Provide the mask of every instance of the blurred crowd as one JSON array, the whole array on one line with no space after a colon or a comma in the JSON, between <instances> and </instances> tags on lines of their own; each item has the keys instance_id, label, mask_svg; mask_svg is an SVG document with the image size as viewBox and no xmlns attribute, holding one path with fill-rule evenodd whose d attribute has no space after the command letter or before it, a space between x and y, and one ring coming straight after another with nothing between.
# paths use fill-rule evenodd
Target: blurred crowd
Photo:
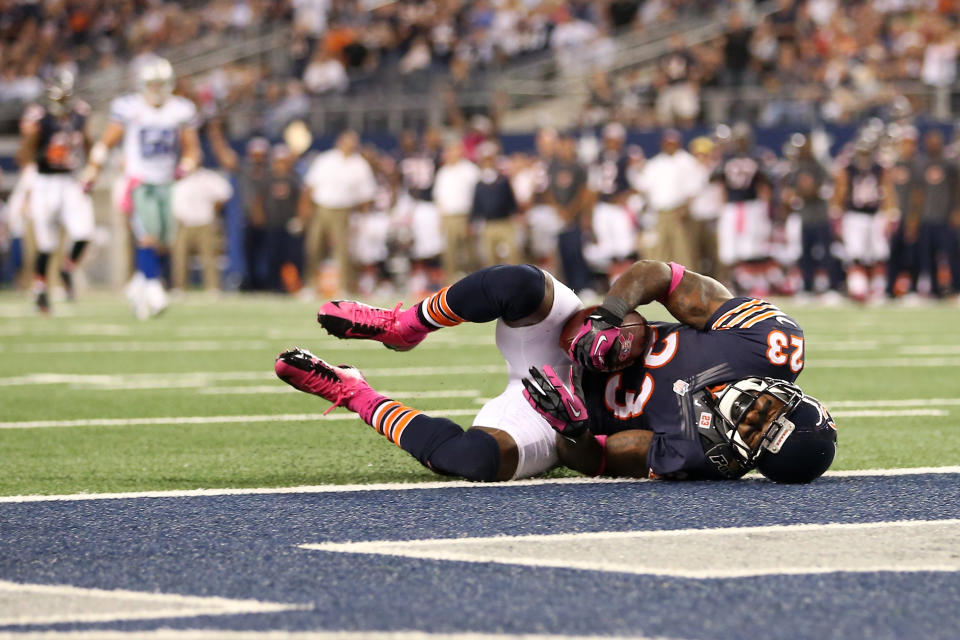
<instances>
[{"instance_id":1,"label":"blurred crowd","mask_svg":"<svg viewBox=\"0 0 960 640\"><path fill-rule=\"evenodd\" d=\"M421 297L477 268L493 264L529 262L552 271L589 301L637 258L671 259L719 279L738 292L755 296L792 295L835 301L847 296L861 302L950 296L960 292L960 181L957 143L935 127L921 134L906 116L891 121L871 120L833 156L824 131L796 132L780 150L758 146L749 125L720 126L710 135L687 139L677 130L664 129L655 154L629 143L626 129L617 122L575 133L541 129L531 150L505 154L493 129L405 131L392 150L363 146L355 132L343 132L329 151L303 153L261 137L250 140L243 154L234 153L216 125L207 130L222 171L200 170L176 183L174 206L181 227L180 258L175 257L174 286L187 284L187 252L195 251L206 288L217 288L216 206L231 196L225 176L234 178L244 217L245 290L283 292L305 296ZM186 233L197 235L188 247Z\"/></svg>"}]
</instances>

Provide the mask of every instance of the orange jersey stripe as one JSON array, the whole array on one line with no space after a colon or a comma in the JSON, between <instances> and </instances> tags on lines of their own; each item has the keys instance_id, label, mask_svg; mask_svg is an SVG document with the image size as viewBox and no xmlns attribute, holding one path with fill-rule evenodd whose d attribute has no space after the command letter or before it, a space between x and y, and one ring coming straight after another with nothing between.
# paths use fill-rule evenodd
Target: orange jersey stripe
<instances>
[{"instance_id":1,"label":"orange jersey stripe","mask_svg":"<svg viewBox=\"0 0 960 640\"><path fill-rule=\"evenodd\" d=\"M718 329L730 317L736 314L742 310L748 307L761 303L762 302L756 299L752 299L747 301L728 311L715 321L711 328L712 329Z\"/></svg>"},{"instance_id":2,"label":"orange jersey stripe","mask_svg":"<svg viewBox=\"0 0 960 640\"><path fill-rule=\"evenodd\" d=\"M764 320L771 317L783 314L779 310L774 308L774 309L761 314L751 319L743 324L741 328L747 329Z\"/></svg>"},{"instance_id":3,"label":"orange jersey stripe","mask_svg":"<svg viewBox=\"0 0 960 640\"><path fill-rule=\"evenodd\" d=\"M729 329L737 327L756 314L771 310L776 310L776 308L771 305L764 303L748 309L744 311L728 321L723 329Z\"/></svg>"}]
</instances>

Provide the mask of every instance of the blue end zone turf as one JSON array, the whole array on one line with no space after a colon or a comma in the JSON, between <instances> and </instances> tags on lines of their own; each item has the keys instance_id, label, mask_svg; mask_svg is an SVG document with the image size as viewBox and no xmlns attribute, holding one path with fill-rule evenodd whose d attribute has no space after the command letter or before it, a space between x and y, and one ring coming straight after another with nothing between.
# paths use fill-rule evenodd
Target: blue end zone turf
<instances>
[{"instance_id":1,"label":"blue end zone turf","mask_svg":"<svg viewBox=\"0 0 960 640\"><path fill-rule=\"evenodd\" d=\"M960 483L952 473L893 477L830 477L806 486L779 486L759 481L720 483L605 483L318 493L0 503L0 581L257 600L306 606L303 610L247 615L231 615L0 628L4 631L48 629L118 629L353 630L670 636L676 638L953 638L960 627L960 574L955 571L830 573L701 579L308 550L302 544L570 533L948 519L960 517Z\"/></svg>"}]
</instances>

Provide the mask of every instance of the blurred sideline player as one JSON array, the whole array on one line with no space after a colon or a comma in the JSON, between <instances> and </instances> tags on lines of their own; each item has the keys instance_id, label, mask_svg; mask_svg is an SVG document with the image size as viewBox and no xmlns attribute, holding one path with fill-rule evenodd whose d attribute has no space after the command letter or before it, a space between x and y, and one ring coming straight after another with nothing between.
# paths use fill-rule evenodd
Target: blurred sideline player
<instances>
[{"instance_id":1,"label":"blurred sideline player","mask_svg":"<svg viewBox=\"0 0 960 640\"><path fill-rule=\"evenodd\" d=\"M131 225L137 244L135 274L127 290L136 317L143 320L166 309L167 297L160 278L161 272L158 254L166 252L174 240L174 219L172 211L172 184L176 178L191 172L198 166L201 156L197 130L197 113L195 105L188 99L173 95L174 75L170 63L163 58L152 57L142 62L137 72L139 91L116 98L111 104L109 124L100 139L91 150L83 178L89 189L95 181L112 148L123 140L124 166L131 190L133 209Z\"/></svg>"},{"instance_id":2,"label":"blurred sideline player","mask_svg":"<svg viewBox=\"0 0 960 640\"><path fill-rule=\"evenodd\" d=\"M847 294L855 300L864 301L871 297L879 299L885 296L886 274L886 261L889 256L889 246L886 233L889 225L889 216L880 210L888 212L896 210L896 193L891 180L891 175L874 158L872 141L861 139L855 143L853 156L849 163L839 168L834 179L835 184L833 206L842 212L841 230L847 269Z\"/></svg>"},{"instance_id":3,"label":"blurred sideline player","mask_svg":"<svg viewBox=\"0 0 960 640\"><path fill-rule=\"evenodd\" d=\"M771 181L763 170L762 162L754 148L750 127L744 123L737 123L732 130L731 141L732 151L723 158L713 179L721 181L724 187L725 201L718 220L718 256L722 265L731 271L729 278L738 290L758 294L766 288L765 272L767 265L771 230L770 211Z\"/></svg>"},{"instance_id":4,"label":"blurred sideline player","mask_svg":"<svg viewBox=\"0 0 960 640\"><path fill-rule=\"evenodd\" d=\"M21 145L18 158L25 172L28 166L35 163L36 171L30 185L29 207L37 253L35 258L33 291L37 308L42 314L50 311L47 281L49 259L60 243L60 228L64 230L71 245L61 264L61 278L69 300L74 298L73 272L94 232L94 216L91 200L76 177L90 144L86 123L91 109L86 103L73 97L74 76L71 72L61 71L47 84L45 104L32 104L27 107L21 120Z\"/></svg>"},{"instance_id":5,"label":"blurred sideline player","mask_svg":"<svg viewBox=\"0 0 960 640\"><path fill-rule=\"evenodd\" d=\"M462 323L497 321L497 345L509 368L506 391L484 404L467 432L448 419L432 417L375 392L354 367L332 366L301 348L281 353L274 368L279 377L300 390L317 395L359 414L362 420L436 472L484 481L524 478L541 474L559 463L587 474L675 479L736 479L755 467L775 482L808 482L820 476L832 463L836 446L836 429L823 406L792 384L803 368L804 340L799 324L765 300L733 297L721 284L677 265L645 260L635 263L615 282L603 304L583 320L575 318L569 351L557 343L582 304L570 289L532 265L490 267L469 275L405 311L381 309L345 300L323 304L317 319L333 336L377 340L396 350L411 350L432 331ZM641 317L628 315L636 306L660 300L680 322L647 324ZM574 380L574 359L583 367L582 389Z\"/></svg>"},{"instance_id":6,"label":"blurred sideline player","mask_svg":"<svg viewBox=\"0 0 960 640\"><path fill-rule=\"evenodd\" d=\"M30 163L21 169L16 182L2 211L2 220L3 230L7 235L9 256L7 265L10 270L10 274L16 286L23 286L23 281L20 272L23 265L35 257L28 253L31 248L24 242L25 232L25 226L28 220L29 195L37 170L36 163Z\"/></svg>"}]
</instances>

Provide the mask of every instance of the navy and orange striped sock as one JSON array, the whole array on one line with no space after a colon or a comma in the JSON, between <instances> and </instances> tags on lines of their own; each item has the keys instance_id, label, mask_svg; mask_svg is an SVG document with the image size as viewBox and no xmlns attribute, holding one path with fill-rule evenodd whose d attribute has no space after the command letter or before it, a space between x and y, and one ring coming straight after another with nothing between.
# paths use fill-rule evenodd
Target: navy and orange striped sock
<instances>
[{"instance_id":1,"label":"navy and orange striped sock","mask_svg":"<svg viewBox=\"0 0 960 640\"><path fill-rule=\"evenodd\" d=\"M496 479L500 457L499 444L489 433L474 429L464 431L459 425L446 418L432 417L395 401L384 398L375 408L369 418L362 416L374 429L433 471L443 474L460 476L469 480L490 481Z\"/></svg>"}]
</instances>

